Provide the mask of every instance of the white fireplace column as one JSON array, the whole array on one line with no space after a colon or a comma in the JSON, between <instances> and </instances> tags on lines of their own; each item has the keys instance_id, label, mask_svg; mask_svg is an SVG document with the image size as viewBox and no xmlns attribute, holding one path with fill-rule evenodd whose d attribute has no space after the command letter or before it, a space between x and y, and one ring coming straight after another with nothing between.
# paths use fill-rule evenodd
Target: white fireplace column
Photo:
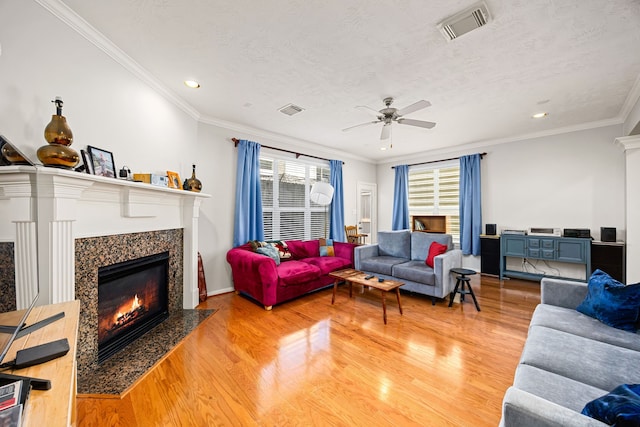
<instances>
[{"instance_id":1,"label":"white fireplace column","mask_svg":"<svg viewBox=\"0 0 640 427\"><path fill-rule=\"evenodd\" d=\"M75 240L74 225L77 213L77 202L81 197L84 190L91 186L93 182L62 175L43 173L38 173L38 255L41 303L57 303L75 300Z\"/></svg>"},{"instance_id":2,"label":"white fireplace column","mask_svg":"<svg viewBox=\"0 0 640 427\"><path fill-rule=\"evenodd\" d=\"M640 259L640 199L638 196L640 193L640 135L629 136L617 138L616 142L622 145L625 151L626 181L626 275L627 283L636 283L640 281L640 264L637 259Z\"/></svg>"},{"instance_id":3,"label":"white fireplace column","mask_svg":"<svg viewBox=\"0 0 640 427\"><path fill-rule=\"evenodd\" d=\"M24 309L30 304L38 291L37 278L37 265L33 260L37 259L36 215L35 180L35 169L29 166L6 166L1 168L0 179L0 216L8 221L0 221L0 241L13 242L14 246L14 255L16 298L17 309Z\"/></svg>"},{"instance_id":4,"label":"white fireplace column","mask_svg":"<svg viewBox=\"0 0 640 427\"><path fill-rule=\"evenodd\" d=\"M198 275L198 262L197 258L198 248L198 232L199 210L202 199L196 198L183 199L184 242L183 259L183 307L191 309L195 307L199 302Z\"/></svg>"}]
</instances>

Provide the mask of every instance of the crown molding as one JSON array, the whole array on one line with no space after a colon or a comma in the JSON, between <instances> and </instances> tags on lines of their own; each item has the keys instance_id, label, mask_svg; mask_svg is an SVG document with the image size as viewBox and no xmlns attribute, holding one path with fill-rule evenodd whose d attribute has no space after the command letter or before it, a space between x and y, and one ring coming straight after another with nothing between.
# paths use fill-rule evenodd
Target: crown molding
<instances>
[{"instance_id":1,"label":"crown molding","mask_svg":"<svg viewBox=\"0 0 640 427\"><path fill-rule=\"evenodd\" d=\"M300 150L308 150L312 152L311 154L326 157L332 157L343 160L350 159L365 163L376 164L374 160L358 156L323 145L318 142L309 141L269 131L211 117L203 117L198 120L203 124L210 125L250 135L254 137L264 138L282 144L282 148L293 151ZM323 149L318 150L319 146Z\"/></svg>"},{"instance_id":2,"label":"crown molding","mask_svg":"<svg viewBox=\"0 0 640 427\"><path fill-rule=\"evenodd\" d=\"M626 98L618 116L622 118L623 122L626 121L633 108L640 99L640 74L639 74Z\"/></svg>"},{"instance_id":3,"label":"crown molding","mask_svg":"<svg viewBox=\"0 0 640 427\"><path fill-rule=\"evenodd\" d=\"M484 149L488 147L514 142L575 132L592 129L615 125L619 125L623 123L620 117L614 118L580 124L531 133L506 137L497 139L485 140L425 151L421 153L415 153L411 155L395 157L377 163L380 164L415 161L416 156L421 154L438 155L449 155L453 153L467 152Z\"/></svg>"},{"instance_id":4,"label":"crown molding","mask_svg":"<svg viewBox=\"0 0 640 427\"><path fill-rule=\"evenodd\" d=\"M148 71L129 56L95 28L60 0L35 0L38 4L94 45L104 52L115 61L138 78L167 99L183 111L196 120L200 120L200 113L190 105L170 90L159 80Z\"/></svg>"},{"instance_id":5,"label":"crown molding","mask_svg":"<svg viewBox=\"0 0 640 427\"><path fill-rule=\"evenodd\" d=\"M615 143L622 145L625 151L636 149L640 149L640 135L631 135L633 136L620 137L615 139Z\"/></svg>"}]
</instances>

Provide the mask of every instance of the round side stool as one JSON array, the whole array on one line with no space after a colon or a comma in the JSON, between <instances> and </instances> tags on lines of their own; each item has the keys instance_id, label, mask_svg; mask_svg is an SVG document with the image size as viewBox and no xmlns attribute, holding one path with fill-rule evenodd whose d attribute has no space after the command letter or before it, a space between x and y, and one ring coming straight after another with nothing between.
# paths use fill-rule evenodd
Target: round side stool
<instances>
[{"instance_id":1,"label":"round side stool","mask_svg":"<svg viewBox=\"0 0 640 427\"><path fill-rule=\"evenodd\" d=\"M451 268L450 273L457 274L456 279L457 279L455 287L453 291L450 295L450 299L448 307L451 307L456 293L460 293L460 302L464 304L465 295L470 294L474 302L477 311L481 311L475 295L471 287L470 282L470 278L466 276L474 275L477 273L473 270L462 268Z\"/></svg>"}]
</instances>

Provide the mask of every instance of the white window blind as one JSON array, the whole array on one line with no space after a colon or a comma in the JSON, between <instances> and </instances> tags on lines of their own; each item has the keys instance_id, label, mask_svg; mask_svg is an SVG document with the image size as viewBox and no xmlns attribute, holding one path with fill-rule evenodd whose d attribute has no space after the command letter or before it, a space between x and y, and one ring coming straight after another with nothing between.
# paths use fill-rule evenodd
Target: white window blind
<instances>
[{"instance_id":1,"label":"white window blind","mask_svg":"<svg viewBox=\"0 0 640 427\"><path fill-rule=\"evenodd\" d=\"M310 190L313 184L318 181L329 182L329 166L325 164L314 164L288 159L282 159L262 154L260 159L263 214L265 239L270 240L274 239L291 240L296 239L305 240L325 237L325 219L328 234L329 218L325 207L312 203L309 199Z\"/></svg>"},{"instance_id":2,"label":"white window blind","mask_svg":"<svg viewBox=\"0 0 640 427\"><path fill-rule=\"evenodd\" d=\"M459 243L460 228L459 215L459 184L460 174L459 163L448 163L437 166L413 167L409 169L409 207L410 215L447 215L447 232L452 235L454 242Z\"/></svg>"}]
</instances>

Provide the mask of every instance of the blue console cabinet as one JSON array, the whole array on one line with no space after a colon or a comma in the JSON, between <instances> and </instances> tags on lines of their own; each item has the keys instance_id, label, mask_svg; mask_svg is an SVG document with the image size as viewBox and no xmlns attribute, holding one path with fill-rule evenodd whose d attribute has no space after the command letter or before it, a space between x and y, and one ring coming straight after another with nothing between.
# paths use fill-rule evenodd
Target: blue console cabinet
<instances>
[{"instance_id":1,"label":"blue console cabinet","mask_svg":"<svg viewBox=\"0 0 640 427\"><path fill-rule=\"evenodd\" d=\"M546 275L507 269L506 257L542 260L584 265L585 273L585 281L591 273L591 239L548 236L534 236L511 234L503 234L501 238L500 261L500 280L505 276L534 280L538 280ZM550 277L565 277L559 276L546 276Z\"/></svg>"}]
</instances>

